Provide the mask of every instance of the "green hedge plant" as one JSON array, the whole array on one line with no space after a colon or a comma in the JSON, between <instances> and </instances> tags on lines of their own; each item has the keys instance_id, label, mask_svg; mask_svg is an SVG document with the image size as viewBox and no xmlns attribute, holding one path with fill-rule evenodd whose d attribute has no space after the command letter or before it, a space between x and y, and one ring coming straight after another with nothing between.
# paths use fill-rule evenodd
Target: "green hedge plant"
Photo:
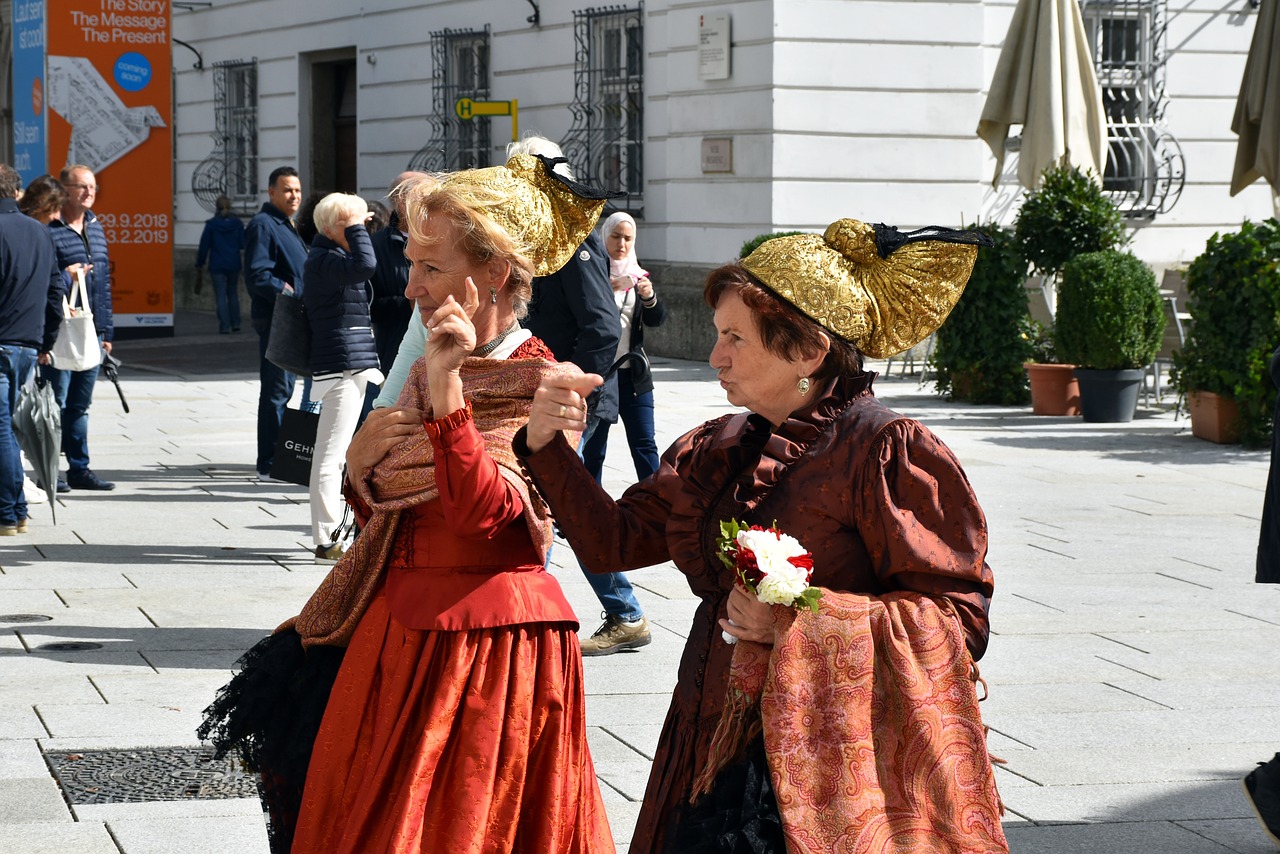
<instances>
[{"instance_id":1,"label":"green hedge plant","mask_svg":"<svg viewBox=\"0 0 1280 854\"><path fill-rule=\"evenodd\" d=\"M1133 254L1112 249L1078 255L1065 264L1058 296L1055 324L1056 353L1065 362L1089 369L1112 370L1141 368L1152 362L1162 342L1166 319L1153 271Z\"/></svg>"},{"instance_id":2,"label":"green hedge plant","mask_svg":"<svg viewBox=\"0 0 1280 854\"><path fill-rule=\"evenodd\" d=\"M971 275L959 301L937 333L933 357L937 391L952 400L965 400L981 404L1015 405L1029 401L1029 389L1023 363L1032 356L1032 342L1028 334L1031 324L1024 285L1026 265L1011 229L992 224L983 226L971 225L969 229L983 232L992 238L995 247L980 249Z\"/></svg>"},{"instance_id":3,"label":"green hedge plant","mask_svg":"<svg viewBox=\"0 0 1280 854\"><path fill-rule=\"evenodd\" d=\"M1043 172L1041 186L1027 195L1019 212L1015 226L1016 237L1026 259L1039 273L1055 277L1072 258L1083 253L1122 248L1129 240L1122 213L1091 175L1071 166L1054 166Z\"/></svg>"},{"instance_id":4,"label":"green hedge plant","mask_svg":"<svg viewBox=\"0 0 1280 854\"><path fill-rule=\"evenodd\" d=\"M1238 232L1212 235L1203 253L1192 262L1185 275L1191 319L1187 344L1174 355L1174 384L1182 394L1203 390L1234 399L1239 407L1241 442L1254 447L1270 444L1276 393L1268 375L1267 364L1280 339L1280 222L1273 218L1260 223L1244 222Z\"/></svg>"}]
</instances>

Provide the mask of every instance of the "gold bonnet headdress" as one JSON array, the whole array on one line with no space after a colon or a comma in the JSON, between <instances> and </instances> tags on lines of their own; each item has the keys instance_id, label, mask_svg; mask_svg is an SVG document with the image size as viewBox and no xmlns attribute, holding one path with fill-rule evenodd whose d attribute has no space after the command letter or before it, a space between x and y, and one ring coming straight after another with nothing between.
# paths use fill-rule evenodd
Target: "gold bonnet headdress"
<instances>
[{"instance_id":1,"label":"gold bonnet headdress","mask_svg":"<svg viewBox=\"0 0 1280 854\"><path fill-rule=\"evenodd\" d=\"M606 199L619 194L592 189L555 172L554 167L565 159L522 154L511 157L505 165L457 172L444 177L444 184L474 188L479 196L491 192L502 203L483 206L484 212L510 235L529 246L536 276L550 275L563 267L595 226Z\"/></svg>"},{"instance_id":2,"label":"gold bonnet headdress","mask_svg":"<svg viewBox=\"0 0 1280 854\"><path fill-rule=\"evenodd\" d=\"M823 235L810 234L781 237L765 241L740 264L777 295L831 332L873 358L887 358L912 347L937 330L957 302L972 271L979 246L993 246L989 237L975 231L961 231L933 226L906 233L882 224L871 225L854 219L841 219L830 225Z\"/></svg>"}]
</instances>

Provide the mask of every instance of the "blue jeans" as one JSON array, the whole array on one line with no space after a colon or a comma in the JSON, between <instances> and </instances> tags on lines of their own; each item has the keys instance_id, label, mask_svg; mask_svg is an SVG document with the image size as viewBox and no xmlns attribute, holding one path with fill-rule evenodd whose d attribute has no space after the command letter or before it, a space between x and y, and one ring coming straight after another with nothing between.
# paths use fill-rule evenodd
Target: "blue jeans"
<instances>
[{"instance_id":1,"label":"blue jeans","mask_svg":"<svg viewBox=\"0 0 1280 854\"><path fill-rule=\"evenodd\" d=\"M623 572L597 574L590 571L579 561L580 567L606 613L628 622L632 622L643 617L643 612L636 598L631 584ZM594 415L589 415L588 426L580 442L578 450L580 456L596 431L602 429L608 430L609 425ZM587 470L595 479L598 484L602 482L603 454L598 463L593 465L584 458Z\"/></svg>"},{"instance_id":2,"label":"blue jeans","mask_svg":"<svg viewBox=\"0 0 1280 854\"><path fill-rule=\"evenodd\" d=\"M89 418L88 414L100 368L96 367L81 371L58 370L49 366L40 366L40 376L52 384L56 399L62 411L62 436L61 449L67 460L68 472L83 472L88 469L90 460L87 439Z\"/></svg>"},{"instance_id":3,"label":"blue jeans","mask_svg":"<svg viewBox=\"0 0 1280 854\"><path fill-rule=\"evenodd\" d=\"M216 308L220 332L227 332L240 329L241 324L241 315L238 292L239 272L221 272L210 270L210 276L214 286Z\"/></svg>"},{"instance_id":4,"label":"blue jeans","mask_svg":"<svg viewBox=\"0 0 1280 854\"><path fill-rule=\"evenodd\" d=\"M296 379L294 374L284 370L267 360L266 353L270 331L270 319L254 318L252 324L259 337L260 365L260 391L258 403L257 437L258 443L256 465L257 473L264 475L269 474L284 410L293 393Z\"/></svg>"},{"instance_id":5,"label":"blue jeans","mask_svg":"<svg viewBox=\"0 0 1280 854\"><path fill-rule=\"evenodd\" d=\"M24 473L21 462L20 451L12 427L12 415L22 387L36 363L36 349L13 344L0 344L0 525L14 525L28 516L28 509L23 491Z\"/></svg>"},{"instance_id":6,"label":"blue jeans","mask_svg":"<svg viewBox=\"0 0 1280 854\"><path fill-rule=\"evenodd\" d=\"M619 371L619 414L624 426L638 482L643 480L658 470L660 463L655 436L654 411L654 399L652 391L636 395L629 370ZM610 423L601 423L583 446L582 457L588 469L602 469L606 454Z\"/></svg>"}]
</instances>

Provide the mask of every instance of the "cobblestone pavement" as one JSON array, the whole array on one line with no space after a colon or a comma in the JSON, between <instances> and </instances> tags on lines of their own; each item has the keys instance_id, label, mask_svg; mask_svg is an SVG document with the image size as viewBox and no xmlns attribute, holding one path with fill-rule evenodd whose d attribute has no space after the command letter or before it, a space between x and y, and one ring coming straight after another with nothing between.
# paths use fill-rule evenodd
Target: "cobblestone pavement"
<instances>
[{"instance_id":1,"label":"cobblestone pavement","mask_svg":"<svg viewBox=\"0 0 1280 854\"><path fill-rule=\"evenodd\" d=\"M961 458L988 515L997 591L992 610L993 638L981 668L991 692L983 706L993 752L1008 762L997 771L1014 852L1260 852L1274 850L1255 825L1237 782L1248 769L1280 748L1277 589L1251 583L1267 454L1199 442L1167 405L1143 407L1130 425L1100 425L1029 415L1029 409L948 404L895 367L875 387L892 406L930 425ZM200 712L242 651L298 608L326 571L310 563L306 490L255 482L253 465L257 349L253 333L219 337L211 315L180 314L177 338L120 342L121 378L132 412L124 415L109 383L100 382L91 418L92 465L117 491L60 495L56 528L45 505L33 505L31 532L0 543L0 853L266 852L265 834L257 801L235 796L234 781L191 769L189 754ZM640 651L586 660L589 737L620 851L630 836L694 602L678 573L669 564L632 575L654 629L654 643ZM706 365L655 359L659 445L728 408ZM597 626L598 605L564 544L555 549L555 570L588 633ZM104 785L176 790L167 801L100 803ZM610 447L606 486L620 493L632 470L620 429ZM50 768L77 791L65 795ZM115 770L95 767L104 758L124 765Z\"/></svg>"}]
</instances>

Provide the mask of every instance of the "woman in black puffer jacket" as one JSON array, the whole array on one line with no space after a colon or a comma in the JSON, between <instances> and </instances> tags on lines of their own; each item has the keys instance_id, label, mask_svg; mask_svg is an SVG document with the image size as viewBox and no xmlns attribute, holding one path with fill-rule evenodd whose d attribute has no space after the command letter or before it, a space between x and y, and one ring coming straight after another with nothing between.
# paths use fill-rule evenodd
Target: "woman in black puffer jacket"
<instances>
[{"instance_id":1,"label":"woman in black puffer jacket","mask_svg":"<svg viewBox=\"0 0 1280 854\"><path fill-rule=\"evenodd\" d=\"M316 563L335 563L345 549L339 530L345 505L341 492L342 463L363 407L367 385L383 383L370 321L371 286L369 280L377 264L364 222L370 217L366 202L358 196L334 193L323 198L315 207L314 217L317 233L304 266L303 298L312 334L311 359L314 398L322 401L310 477L310 506Z\"/></svg>"}]
</instances>

